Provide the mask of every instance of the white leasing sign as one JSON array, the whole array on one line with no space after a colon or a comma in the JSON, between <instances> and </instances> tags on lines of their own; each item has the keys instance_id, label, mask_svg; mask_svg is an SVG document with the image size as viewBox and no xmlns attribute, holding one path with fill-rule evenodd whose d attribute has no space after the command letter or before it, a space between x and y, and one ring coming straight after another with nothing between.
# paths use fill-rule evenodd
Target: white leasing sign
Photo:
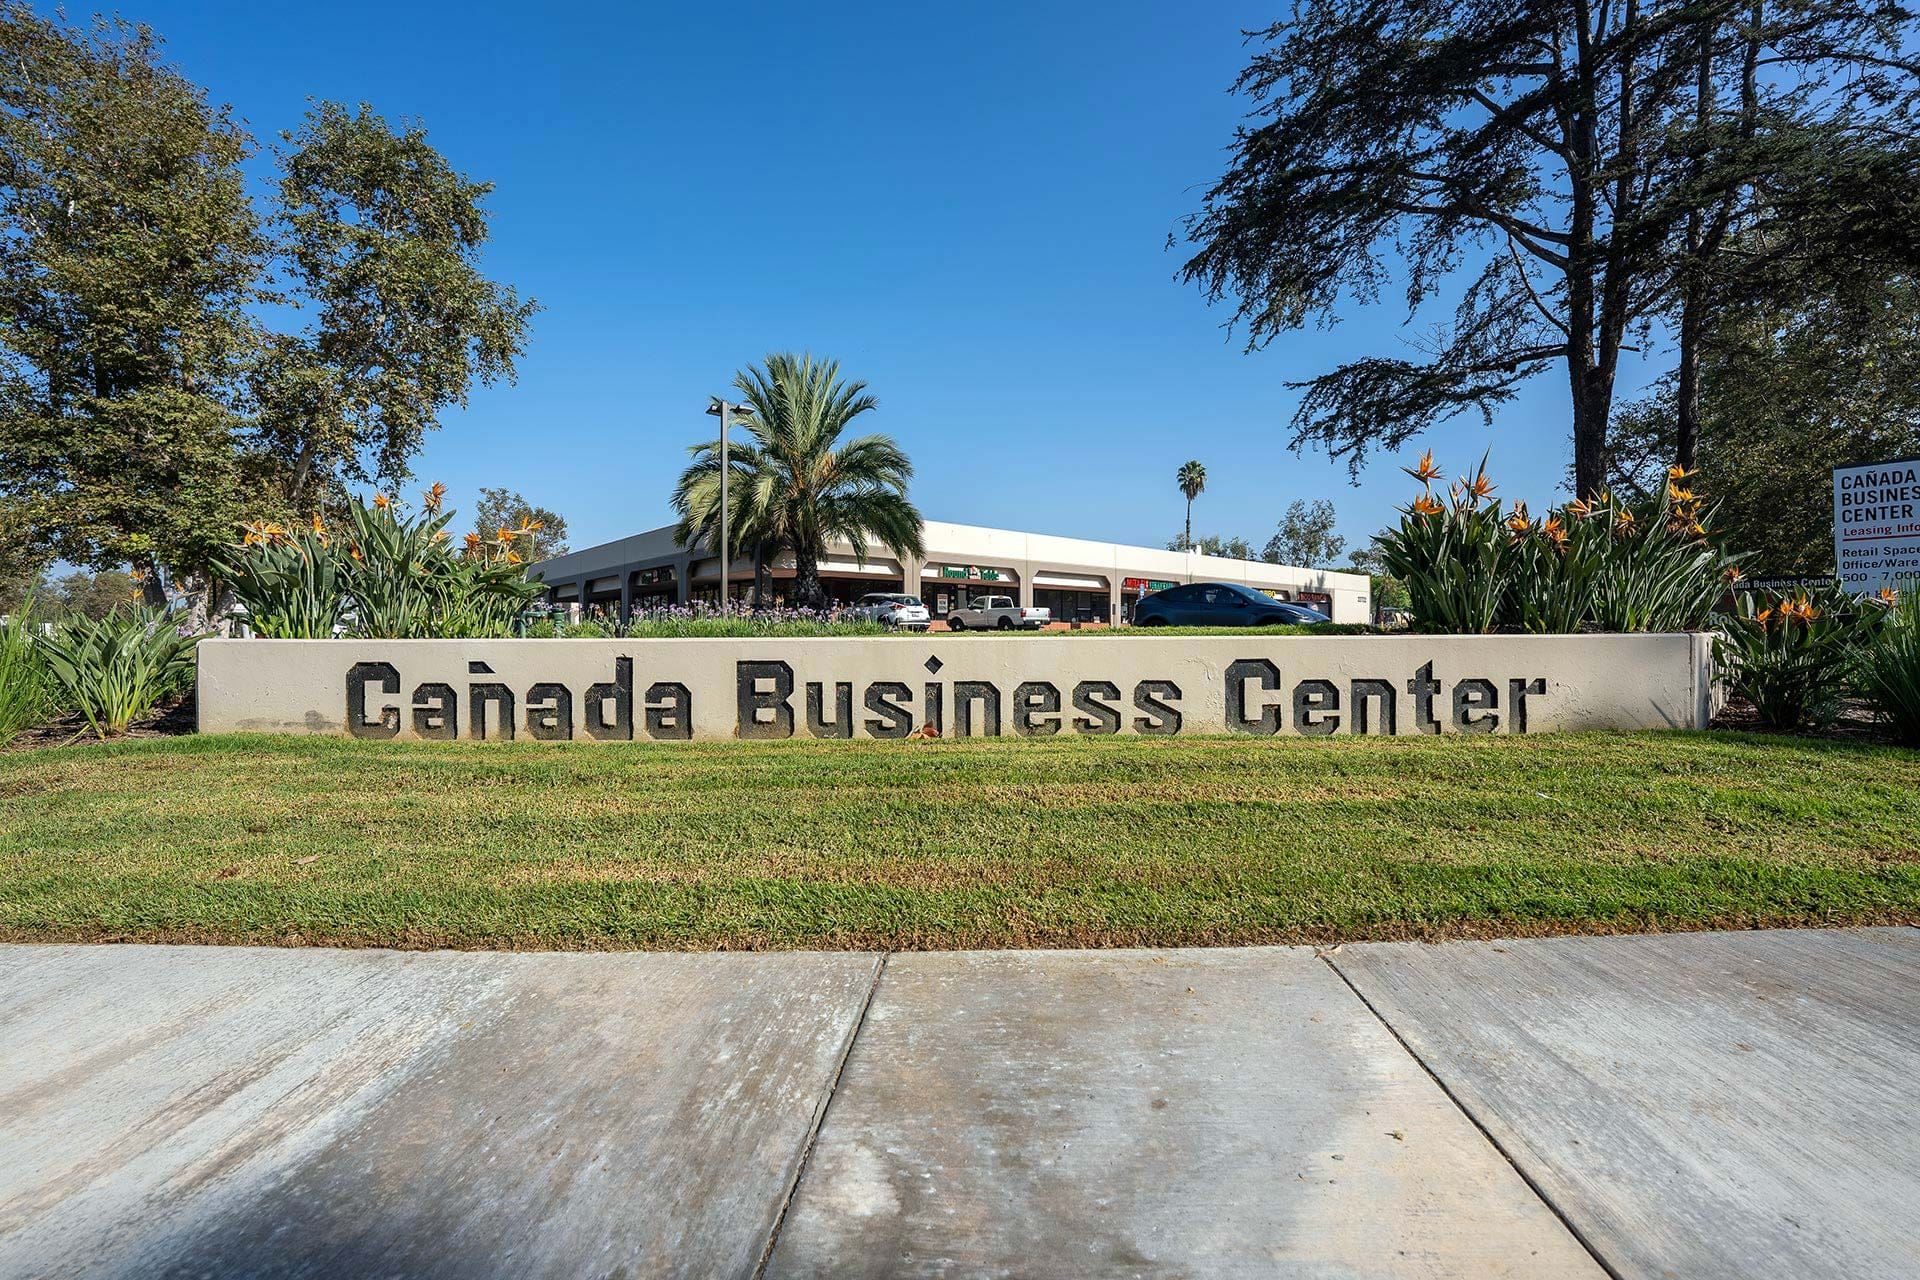
<instances>
[{"instance_id":1,"label":"white leasing sign","mask_svg":"<svg viewBox=\"0 0 1920 1280\"><path fill-rule=\"evenodd\" d=\"M1871 594L1885 587L1897 588L1920 576L1920 458L1836 468L1833 473L1835 562L1837 575L1847 590L1856 594Z\"/></svg>"}]
</instances>

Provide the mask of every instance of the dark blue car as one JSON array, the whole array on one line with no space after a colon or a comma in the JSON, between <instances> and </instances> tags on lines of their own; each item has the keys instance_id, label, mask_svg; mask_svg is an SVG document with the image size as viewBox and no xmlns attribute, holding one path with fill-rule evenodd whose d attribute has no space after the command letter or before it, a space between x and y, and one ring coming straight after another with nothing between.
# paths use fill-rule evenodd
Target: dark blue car
<instances>
[{"instance_id":1,"label":"dark blue car","mask_svg":"<svg viewBox=\"0 0 1920 1280\"><path fill-rule=\"evenodd\" d=\"M1140 599L1132 617L1135 626L1196 626L1251 627L1329 623L1328 616L1306 607L1279 600L1242 584L1198 583L1169 588Z\"/></svg>"}]
</instances>

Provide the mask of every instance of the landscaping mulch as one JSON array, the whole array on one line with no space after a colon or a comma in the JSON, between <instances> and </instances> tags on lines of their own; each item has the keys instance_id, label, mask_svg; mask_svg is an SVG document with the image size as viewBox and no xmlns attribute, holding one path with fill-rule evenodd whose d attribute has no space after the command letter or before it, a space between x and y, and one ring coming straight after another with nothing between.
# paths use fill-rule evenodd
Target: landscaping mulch
<instances>
[{"instance_id":1,"label":"landscaping mulch","mask_svg":"<svg viewBox=\"0 0 1920 1280\"><path fill-rule=\"evenodd\" d=\"M67 713L49 723L23 731L10 743L0 749L0 754L50 749L96 742L92 728L79 713ZM161 707L151 716L135 721L130 727L124 739L172 738L195 733L197 719L195 699L190 695L175 702Z\"/></svg>"},{"instance_id":2,"label":"landscaping mulch","mask_svg":"<svg viewBox=\"0 0 1920 1280\"><path fill-rule=\"evenodd\" d=\"M1735 695L1711 722L1711 729L1799 738L1809 738L1884 745L1898 745L1899 741L1875 715L1867 702L1856 700L1847 702L1837 719L1831 724L1792 729L1777 728L1764 723L1751 702Z\"/></svg>"}]
</instances>

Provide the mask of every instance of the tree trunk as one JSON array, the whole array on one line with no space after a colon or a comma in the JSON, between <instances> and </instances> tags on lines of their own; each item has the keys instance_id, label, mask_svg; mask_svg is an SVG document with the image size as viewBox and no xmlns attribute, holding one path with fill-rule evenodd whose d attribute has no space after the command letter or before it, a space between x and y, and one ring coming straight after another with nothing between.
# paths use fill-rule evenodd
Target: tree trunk
<instances>
[{"instance_id":1,"label":"tree trunk","mask_svg":"<svg viewBox=\"0 0 1920 1280\"><path fill-rule=\"evenodd\" d=\"M195 571L178 579L186 605L181 624L190 627L195 634L208 634L232 607L233 599L231 591L209 574Z\"/></svg>"},{"instance_id":2,"label":"tree trunk","mask_svg":"<svg viewBox=\"0 0 1920 1280\"><path fill-rule=\"evenodd\" d=\"M1701 340L1705 326L1704 265L1707 238L1705 220L1700 209L1688 213L1681 267L1675 438L1675 460L1682 469L1691 470L1696 464L1699 429ZM1710 128L1715 98L1713 74L1713 24L1702 24L1696 55L1695 127L1704 134ZM1704 161L1697 157L1690 167L1695 181L1699 181Z\"/></svg>"},{"instance_id":3,"label":"tree trunk","mask_svg":"<svg viewBox=\"0 0 1920 1280\"><path fill-rule=\"evenodd\" d=\"M754 549L753 574L752 607L756 612L765 609L768 582L766 547L765 542L756 540Z\"/></svg>"},{"instance_id":4,"label":"tree trunk","mask_svg":"<svg viewBox=\"0 0 1920 1280\"><path fill-rule=\"evenodd\" d=\"M1612 376L1606 369L1590 366L1577 353L1569 352L1572 387L1574 452L1574 485L1576 498L1591 499L1608 489L1608 420L1611 406Z\"/></svg>"},{"instance_id":5,"label":"tree trunk","mask_svg":"<svg viewBox=\"0 0 1920 1280\"><path fill-rule=\"evenodd\" d=\"M1188 497L1186 505L1186 519L1181 551L1186 552L1192 546L1191 532L1191 510L1192 498Z\"/></svg>"},{"instance_id":6,"label":"tree trunk","mask_svg":"<svg viewBox=\"0 0 1920 1280\"><path fill-rule=\"evenodd\" d=\"M1595 75L1594 47L1598 38L1588 28L1588 9L1581 5L1579 23L1580 54L1575 69L1579 102L1567 123L1569 206L1564 272L1566 283L1566 350L1572 410L1575 498L1588 499L1607 489L1607 432L1614 366L1609 343L1619 301L1616 278L1603 275L1603 257L1596 236L1601 171L1597 133L1599 114L1595 107L1603 91ZM1622 134L1629 128L1630 104L1623 91L1619 112ZM1615 218L1625 215L1616 207Z\"/></svg>"},{"instance_id":7,"label":"tree trunk","mask_svg":"<svg viewBox=\"0 0 1920 1280\"><path fill-rule=\"evenodd\" d=\"M799 607L811 609L824 609L825 599L818 572L817 554L813 548L802 544L795 547L796 574L794 584L795 602Z\"/></svg>"},{"instance_id":8,"label":"tree trunk","mask_svg":"<svg viewBox=\"0 0 1920 1280\"><path fill-rule=\"evenodd\" d=\"M1684 285L1679 331L1679 350L1677 371L1675 461L1684 470L1693 471L1698 464L1698 450L1701 404L1700 372L1704 337L1706 303L1700 295L1702 290L1697 280Z\"/></svg>"},{"instance_id":9,"label":"tree trunk","mask_svg":"<svg viewBox=\"0 0 1920 1280\"><path fill-rule=\"evenodd\" d=\"M1689 215L1682 271L1676 403L1676 464L1689 472L1698 466L1702 404L1701 372L1709 319L1709 274L1730 227L1737 197L1730 191L1709 214L1698 209ZM1757 131L1759 115L1757 76L1763 5L1756 0L1750 7L1741 73L1739 134L1743 142L1751 140ZM1702 29L1697 57L1696 126L1704 131L1710 127L1715 107L1713 72L1713 38L1717 27L1710 25ZM1697 161L1693 169L1697 177L1703 165Z\"/></svg>"},{"instance_id":10,"label":"tree trunk","mask_svg":"<svg viewBox=\"0 0 1920 1280\"><path fill-rule=\"evenodd\" d=\"M302 511L305 494L313 473L313 451L310 446L304 446L299 449L293 470L289 495L292 506L296 512Z\"/></svg>"},{"instance_id":11,"label":"tree trunk","mask_svg":"<svg viewBox=\"0 0 1920 1280\"><path fill-rule=\"evenodd\" d=\"M167 606L168 600L163 579L158 565L152 562L136 562L134 566L135 572L140 580L142 604L148 608L163 609Z\"/></svg>"}]
</instances>

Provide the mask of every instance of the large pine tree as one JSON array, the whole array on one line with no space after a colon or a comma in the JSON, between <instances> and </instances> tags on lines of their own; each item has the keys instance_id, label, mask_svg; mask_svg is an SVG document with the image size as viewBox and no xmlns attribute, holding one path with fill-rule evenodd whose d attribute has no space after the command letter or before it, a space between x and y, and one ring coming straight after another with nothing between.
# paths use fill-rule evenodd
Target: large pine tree
<instances>
[{"instance_id":1,"label":"large pine tree","mask_svg":"<svg viewBox=\"0 0 1920 1280\"><path fill-rule=\"evenodd\" d=\"M1196 248L1183 273L1214 298L1230 298L1252 346L1391 289L1403 291L1409 311L1451 294L1455 316L1412 357L1370 353L1309 380L1293 423L1295 444L1320 444L1358 469L1370 447L1396 448L1438 421L1467 410L1487 416L1526 380L1557 365L1570 391L1575 487L1587 493L1605 485L1609 423L1622 353L1699 321L1716 263L1752 194L1786 171L1804 176L1845 160L1848 140L1910 131L1915 69L1905 56L1915 19L1904 7L1859 0L1668 3L1634 0L1518 5L1491 0L1301 0L1291 17L1258 34L1260 47L1237 87L1255 106L1234 141L1232 163L1186 228Z\"/></svg>"}]
</instances>

